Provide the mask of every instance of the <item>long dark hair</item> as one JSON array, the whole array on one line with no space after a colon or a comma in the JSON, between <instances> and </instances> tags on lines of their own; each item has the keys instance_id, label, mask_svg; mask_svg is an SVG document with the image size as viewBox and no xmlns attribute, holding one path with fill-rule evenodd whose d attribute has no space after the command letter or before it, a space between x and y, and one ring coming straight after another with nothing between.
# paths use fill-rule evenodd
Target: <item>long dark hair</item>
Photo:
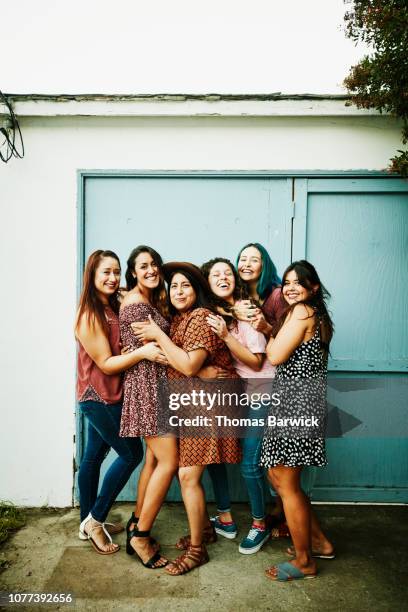
<instances>
[{"instance_id":1,"label":"long dark hair","mask_svg":"<svg viewBox=\"0 0 408 612\"><path fill-rule=\"evenodd\" d=\"M256 290L260 298L264 300L268 297L273 290L281 284L281 281L278 275L276 267L265 247L264 247L259 243L248 243L239 251L236 264L238 268L239 259L243 250L249 247L254 247L260 252L262 263L261 273L257 285Z\"/></svg>"},{"instance_id":2,"label":"long dark hair","mask_svg":"<svg viewBox=\"0 0 408 612\"><path fill-rule=\"evenodd\" d=\"M102 259L109 257L117 260L120 269L120 261L118 256L113 252L109 250L96 250L88 258L83 277L83 285L80 297L76 325L76 329L83 315L86 316L88 324L94 326L96 321L100 325L104 333L108 338L109 326L105 312L105 306L99 296L95 286L95 273ZM108 298L109 306L117 315L119 311L118 290Z\"/></svg>"},{"instance_id":3,"label":"long dark hair","mask_svg":"<svg viewBox=\"0 0 408 612\"><path fill-rule=\"evenodd\" d=\"M214 265L221 262L227 264L230 268L233 274L235 281L235 288L233 294L234 302L243 299L248 299L248 291L245 285L241 279L233 263L228 259L220 257L216 257L202 264L201 271L208 281L212 269ZM229 302L217 296L212 291L211 299L214 305L219 307L230 314L233 308Z\"/></svg>"},{"instance_id":4,"label":"long dark hair","mask_svg":"<svg viewBox=\"0 0 408 612\"><path fill-rule=\"evenodd\" d=\"M156 265L157 265L160 277L160 281L157 288L153 289L151 303L164 317L168 317L167 294L164 282L162 267L163 263L162 259L159 253L149 246L143 245L139 245L131 251L127 261L127 267L125 275L127 290L129 291L137 285L137 281L133 274L135 270L135 266L136 258L142 253L149 253Z\"/></svg>"},{"instance_id":5,"label":"long dark hair","mask_svg":"<svg viewBox=\"0 0 408 612\"><path fill-rule=\"evenodd\" d=\"M170 314L174 316L180 312L172 305L170 298L170 285L175 274L179 273L186 277L192 286L196 294L196 299L192 307L193 308L205 308L215 312L215 307L209 294L204 289L194 275L182 268L172 271L170 276L167 279L169 287L168 306Z\"/></svg>"},{"instance_id":6,"label":"long dark hair","mask_svg":"<svg viewBox=\"0 0 408 612\"><path fill-rule=\"evenodd\" d=\"M292 271L296 273L300 285L310 292L307 299L288 306L282 314L273 331L275 336L277 332L282 326L287 316L299 303L303 303L312 307L314 312L311 316L316 315L320 329L320 339L321 347L326 357L329 355L329 347L334 331L334 326L327 308L326 301L331 297L330 294L321 282L316 270L314 266L309 262L305 260L300 260L292 263L287 267L283 275L282 284L283 289L288 273ZM317 290L313 288L317 286Z\"/></svg>"}]
</instances>

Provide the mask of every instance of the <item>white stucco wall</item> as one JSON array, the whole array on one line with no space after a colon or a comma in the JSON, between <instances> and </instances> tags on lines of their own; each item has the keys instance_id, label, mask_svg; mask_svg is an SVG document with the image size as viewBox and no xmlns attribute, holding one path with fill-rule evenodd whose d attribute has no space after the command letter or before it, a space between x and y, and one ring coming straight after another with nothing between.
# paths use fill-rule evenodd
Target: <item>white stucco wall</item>
<instances>
[{"instance_id":1,"label":"white stucco wall","mask_svg":"<svg viewBox=\"0 0 408 612\"><path fill-rule=\"evenodd\" d=\"M1 462L0 498L24 505L67 506L72 502L74 413L75 349L72 329L76 303L77 230L76 225L77 169L182 169L207 170L240 169L245 170L324 169L335 170L358 169L382 170L401 143L399 126L389 118L365 115L352 117L112 117L23 117L20 122L26 148L25 158L0 165L1 239L3 277L1 373L2 424L0 436Z\"/></svg>"}]
</instances>

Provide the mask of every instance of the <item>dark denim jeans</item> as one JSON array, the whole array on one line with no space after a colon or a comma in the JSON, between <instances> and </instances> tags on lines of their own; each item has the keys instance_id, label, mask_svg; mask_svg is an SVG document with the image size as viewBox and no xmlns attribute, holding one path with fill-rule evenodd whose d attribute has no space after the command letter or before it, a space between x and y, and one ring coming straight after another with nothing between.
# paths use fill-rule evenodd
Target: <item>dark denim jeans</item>
<instances>
[{"instance_id":1,"label":"dark denim jeans","mask_svg":"<svg viewBox=\"0 0 408 612\"><path fill-rule=\"evenodd\" d=\"M252 515L254 519L263 519L265 516L265 512L267 489L265 478L265 471L259 465L264 429L262 426L255 426L247 428L247 437L241 440L243 455L242 461L240 466L242 475L246 484ZM214 464L208 466L208 470L212 483L218 511L229 511L231 506L229 494L228 481L226 467L224 464ZM250 410L248 415L252 418L266 418L268 406L262 406L258 411ZM277 495L271 486L270 493L273 498Z\"/></svg>"},{"instance_id":2,"label":"dark denim jeans","mask_svg":"<svg viewBox=\"0 0 408 612\"><path fill-rule=\"evenodd\" d=\"M228 477L225 464L207 464L207 470L212 482L215 500L217 505L217 512L228 512L231 510L231 506Z\"/></svg>"},{"instance_id":3,"label":"dark denim jeans","mask_svg":"<svg viewBox=\"0 0 408 612\"><path fill-rule=\"evenodd\" d=\"M122 408L121 404L106 405L100 402L86 401L79 404L82 413L88 421L88 435L86 447L81 463L78 475L78 483L80 495L80 510L81 522L90 512L97 521L104 522L114 501L127 482L130 476L143 457L143 450L140 438L125 438L119 437L119 432ZM98 489L101 464L109 452L110 448L114 449L118 455L105 474L99 494Z\"/></svg>"}]
</instances>

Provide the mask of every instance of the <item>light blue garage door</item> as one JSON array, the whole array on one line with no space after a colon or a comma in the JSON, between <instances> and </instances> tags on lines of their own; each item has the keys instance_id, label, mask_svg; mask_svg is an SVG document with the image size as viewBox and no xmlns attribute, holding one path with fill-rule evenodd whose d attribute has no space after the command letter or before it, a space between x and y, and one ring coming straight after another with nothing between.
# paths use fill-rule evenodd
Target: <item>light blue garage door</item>
<instances>
[{"instance_id":1,"label":"light blue garage door","mask_svg":"<svg viewBox=\"0 0 408 612\"><path fill-rule=\"evenodd\" d=\"M292 259L307 258L314 263L333 296L331 307L336 325L330 368L337 378L330 390L330 401L353 421L354 430L341 438L328 440L329 466L319 472L314 493L314 499L337 500L408 501L408 440L397 435L382 437L378 407L372 411L373 397L379 398L384 391L378 381L381 376L393 387L407 381L407 273L408 185L401 180L388 178L362 179L340 178L312 179L292 177L220 176L88 175L84 174L81 181L80 220L82 235L80 247L80 267L91 252L98 248L110 248L119 254L123 268L131 248L143 242L159 250L164 260L188 260L198 264L214 256L223 256L234 260L240 247L247 242L258 241L267 247L280 273ZM246 493L237 469L231 471L233 500L246 500ZM125 500L134 500L138 471L119 498ZM84 441L83 423L78 420L77 464L80 460ZM394 408L393 419L407 421L406 406L399 405ZM176 482L169 493L169 499L180 499ZM207 483L208 499L213 497Z\"/></svg>"},{"instance_id":2,"label":"light blue garage door","mask_svg":"<svg viewBox=\"0 0 408 612\"><path fill-rule=\"evenodd\" d=\"M319 471L313 497L320 500L353 501L408 501L408 441L407 436L408 411L407 398L408 346L408 182L396 179L297 179L295 185L295 216L293 226L293 259L305 258L314 263L332 296L330 304L336 327L331 353L329 401L346 414L345 423L354 428L341 438L328 440L329 467Z\"/></svg>"},{"instance_id":3,"label":"light blue garage door","mask_svg":"<svg viewBox=\"0 0 408 612\"><path fill-rule=\"evenodd\" d=\"M131 177L96 177L86 178L83 187L83 261L97 248L110 249L119 255L124 269L129 252L138 244L148 244L160 253L165 261L176 260L190 261L198 265L215 256L227 257L234 261L241 247L249 241L260 242L267 247L280 270L290 259L292 211L292 179L249 178ZM234 500L247 499L237 466L233 466L231 477L231 489ZM134 500L139 471L137 470L119 499ZM78 464L84 442L83 422L79 422L78 435ZM180 500L178 484L174 481L167 499ZM212 491L206 479L207 497L212 498Z\"/></svg>"}]
</instances>

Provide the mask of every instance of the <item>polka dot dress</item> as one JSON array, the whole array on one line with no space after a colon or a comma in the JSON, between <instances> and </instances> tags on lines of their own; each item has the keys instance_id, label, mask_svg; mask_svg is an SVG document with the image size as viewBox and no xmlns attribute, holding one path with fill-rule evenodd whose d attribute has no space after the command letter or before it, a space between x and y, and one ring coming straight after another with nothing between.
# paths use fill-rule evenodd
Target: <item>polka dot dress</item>
<instances>
[{"instance_id":1,"label":"polka dot dress","mask_svg":"<svg viewBox=\"0 0 408 612\"><path fill-rule=\"evenodd\" d=\"M317 326L314 336L308 341L298 346L290 357L288 361L278 366L275 380L283 385L285 380L303 380L301 395L297 394L296 399L293 399L293 395L287 394L288 398L296 401L296 405L286 406L288 413L299 413L300 406L303 413L311 401L316 401L316 394L307 383L310 378L324 389L327 373L327 360L321 352L319 326ZM291 467L302 466L323 466L327 465L324 437L284 437L268 437L266 430L261 449L260 465L268 468L277 465L283 465ZM320 394L320 401L324 411L325 397Z\"/></svg>"}]
</instances>

